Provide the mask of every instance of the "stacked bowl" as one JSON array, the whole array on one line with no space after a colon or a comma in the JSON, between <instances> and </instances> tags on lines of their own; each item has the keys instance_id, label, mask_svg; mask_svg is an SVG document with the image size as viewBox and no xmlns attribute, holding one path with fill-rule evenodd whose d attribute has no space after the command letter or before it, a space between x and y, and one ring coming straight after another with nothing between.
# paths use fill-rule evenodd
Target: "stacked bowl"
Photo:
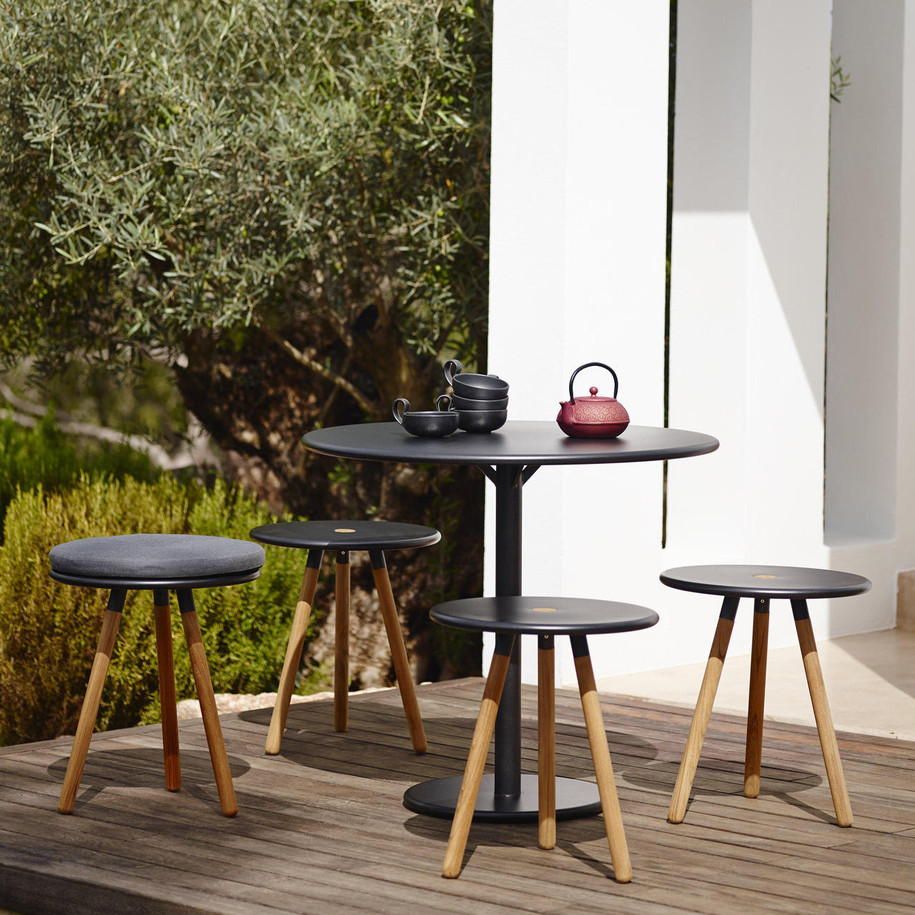
<instances>
[{"instance_id":1,"label":"stacked bowl","mask_svg":"<svg viewBox=\"0 0 915 915\"><path fill-rule=\"evenodd\" d=\"M497 430L506 422L509 384L494 375L464 373L462 364L456 360L450 360L443 365L446 382L452 387L451 408L459 414L458 428L470 433L487 433Z\"/></svg>"}]
</instances>

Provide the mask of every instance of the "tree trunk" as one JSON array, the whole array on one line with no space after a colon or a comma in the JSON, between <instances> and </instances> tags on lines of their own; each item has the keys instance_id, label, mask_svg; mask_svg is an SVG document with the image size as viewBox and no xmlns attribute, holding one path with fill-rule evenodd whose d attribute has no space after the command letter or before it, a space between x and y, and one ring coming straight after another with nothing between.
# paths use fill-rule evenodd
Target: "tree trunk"
<instances>
[{"instance_id":1,"label":"tree trunk","mask_svg":"<svg viewBox=\"0 0 915 915\"><path fill-rule=\"evenodd\" d=\"M482 594L483 477L471 468L432 468L371 462L341 461L307 452L300 439L320 421L324 425L362 422L365 418L351 397L277 348L264 334L252 330L240 348L221 345L209 333L197 333L187 344L188 365L175 371L184 401L224 452L223 472L279 512L284 507L299 518L377 518L430 525L442 531L443 541L430 549L393 553L390 562L390 573L414 672L419 681L477 674L480 670L480 638L444 630L430 623L427 612L437 601ZM349 372L348 378L379 404L378 418L387 419L387 406L395 396L405 396L419 408L429 409L440 378L422 377L389 327L374 326L356 342L354 365L372 367ZM394 678L369 562L353 556L351 675L354 686L388 685ZM345 365L346 353L331 331L312 318L297 332L308 339L292 341L336 365ZM324 620L323 629L306 652L307 660L322 661L332 655L332 622L328 628L325 611L332 606L333 576L325 568L316 598L316 617Z\"/></svg>"}]
</instances>

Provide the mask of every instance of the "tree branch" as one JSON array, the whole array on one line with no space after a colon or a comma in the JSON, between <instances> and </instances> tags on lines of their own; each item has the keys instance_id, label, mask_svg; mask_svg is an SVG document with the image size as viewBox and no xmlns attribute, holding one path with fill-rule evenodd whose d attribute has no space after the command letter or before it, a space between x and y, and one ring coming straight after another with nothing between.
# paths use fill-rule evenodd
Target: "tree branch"
<instances>
[{"instance_id":1,"label":"tree branch","mask_svg":"<svg viewBox=\"0 0 915 915\"><path fill-rule=\"evenodd\" d=\"M191 466L216 463L208 438L198 422L193 426L191 432L192 443L171 456L165 449L142 436L129 434L107 427L76 421L64 416L55 416L55 423L60 430L68 434L116 444L123 444L138 452L145 453L156 467L169 471ZM45 406L18 397L5 385L0 382L0 394L14 409L6 413L14 422L27 428L34 428L47 411Z\"/></svg>"},{"instance_id":2,"label":"tree branch","mask_svg":"<svg viewBox=\"0 0 915 915\"><path fill-rule=\"evenodd\" d=\"M349 381L310 357L261 321L255 319L256 326L298 363L313 371L350 395L367 415L373 415L376 411L371 402Z\"/></svg>"},{"instance_id":3,"label":"tree branch","mask_svg":"<svg viewBox=\"0 0 915 915\"><path fill-rule=\"evenodd\" d=\"M7 385L0 383L0 395L16 410L34 417L42 417L47 411L43 405L22 398L15 394ZM28 423L24 423L17 419L15 420L22 425L31 425Z\"/></svg>"}]
</instances>

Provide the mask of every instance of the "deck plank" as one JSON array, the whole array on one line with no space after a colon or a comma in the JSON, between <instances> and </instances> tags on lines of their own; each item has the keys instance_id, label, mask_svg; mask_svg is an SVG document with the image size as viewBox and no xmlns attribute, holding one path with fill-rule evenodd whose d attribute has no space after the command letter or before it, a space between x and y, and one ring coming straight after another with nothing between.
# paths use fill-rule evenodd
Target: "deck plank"
<instances>
[{"instance_id":1,"label":"deck plank","mask_svg":"<svg viewBox=\"0 0 915 915\"><path fill-rule=\"evenodd\" d=\"M480 678L419 686L417 690L430 744L427 755L413 754L396 689L352 696L348 732L333 732L331 699L292 705L281 755L269 757L263 753L270 709L221 715L240 811L232 820L221 816L201 722L180 722L183 787L177 794L165 791L158 726L129 729L94 735L74 814L61 817L55 806L72 741L68 738L0 749L0 908L23 912L96 913L120 911L182 915L430 910L505 915L510 912L718 913L724 911L890 913L915 906L915 743L839 733L838 737L856 821L852 829L837 828L815 730L766 721L761 794L756 800L742 797L743 719L713 713L685 823L667 824L666 811L690 721L690 710L616 696L601 697L634 872L632 884L615 884L601 818L559 822L555 850L538 849L536 825L473 824L461 878L447 881L439 875L450 823L413 814L402 807L402 791L419 780L461 774L482 692ZM556 696L557 773L594 781L578 693L559 689ZM536 690L522 688L522 760L527 772L536 768Z\"/></svg>"}]
</instances>

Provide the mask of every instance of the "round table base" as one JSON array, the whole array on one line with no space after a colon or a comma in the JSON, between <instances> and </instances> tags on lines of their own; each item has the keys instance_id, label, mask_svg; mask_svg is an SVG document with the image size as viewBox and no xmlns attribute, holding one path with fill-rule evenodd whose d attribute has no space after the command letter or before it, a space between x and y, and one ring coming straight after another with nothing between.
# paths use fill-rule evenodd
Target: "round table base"
<instances>
[{"instance_id":1,"label":"round table base","mask_svg":"<svg viewBox=\"0 0 915 915\"><path fill-rule=\"evenodd\" d=\"M538 776L534 774L521 774L521 794L517 796L494 796L494 775L484 774L475 809L474 820L485 822L536 822L538 818ZM407 809L417 813L449 819L453 817L463 778L455 776L427 781L411 787L405 792L403 802ZM601 813L601 805L596 784L569 778L556 777L556 816L558 820L586 817Z\"/></svg>"}]
</instances>

